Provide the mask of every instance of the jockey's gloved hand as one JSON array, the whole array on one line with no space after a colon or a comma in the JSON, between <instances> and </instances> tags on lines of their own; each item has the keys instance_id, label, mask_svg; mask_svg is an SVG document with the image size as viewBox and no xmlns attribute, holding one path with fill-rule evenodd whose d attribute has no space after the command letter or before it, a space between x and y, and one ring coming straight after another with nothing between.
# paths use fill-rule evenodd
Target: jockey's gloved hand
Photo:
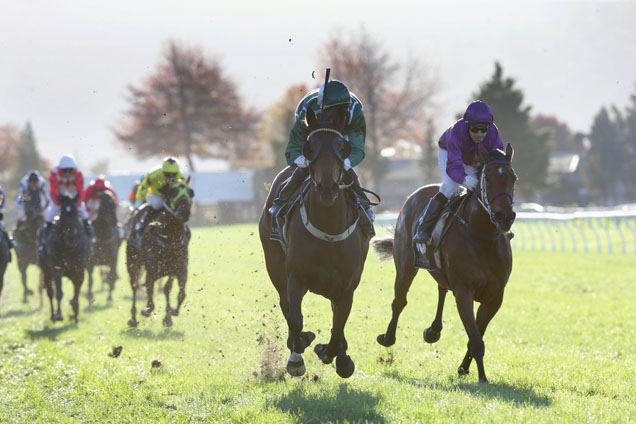
<instances>
[{"instance_id":1,"label":"jockey's gloved hand","mask_svg":"<svg viewBox=\"0 0 636 424\"><path fill-rule=\"evenodd\" d=\"M347 170L351 169L351 163L349 158L346 158L344 161L344 167L345 171L349 171Z\"/></svg>"},{"instance_id":2,"label":"jockey's gloved hand","mask_svg":"<svg viewBox=\"0 0 636 424\"><path fill-rule=\"evenodd\" d=\"M469 190L473 191L477 188L478 181L476 177L472 175L467 175L463 181L463 185Z\"/></svg>"},{"instance_id":3,"label":"jockey's gloved hand","mask_svg":"<svg viewBox=\"0 0 636 424\"><path fill-rule=\"evenodd\" d=\"M138 210L141 205L141 201L138 200L137 199L133 205L133 209L135 210Z\"/></svg>"},{"instance_id":4,"label":"jockey's gloved hand","mask_svg":"<svg viewBox=\"0 0 636 424\"><path fill-rule=\"evenodd\" d=\"M305 168L309 165L309 161L302 155L299 155L294 162L297 166L301 168Z\"/></svg>"}]
</instances>

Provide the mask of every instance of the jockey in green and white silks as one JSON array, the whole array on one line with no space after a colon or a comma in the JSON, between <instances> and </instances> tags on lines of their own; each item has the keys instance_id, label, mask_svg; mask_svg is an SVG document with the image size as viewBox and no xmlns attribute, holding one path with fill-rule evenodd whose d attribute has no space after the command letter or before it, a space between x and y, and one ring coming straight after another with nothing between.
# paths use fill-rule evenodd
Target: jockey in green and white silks
<instances>
[{"instance_id":1,"label":"jockey in green and white silks","mask_svg":"<svg viewBox=\"0 0 636 424\"><path fill-rule=\"evenodd\" d=\"M306 95L298 104L295 115L295 123L291 131L285 154L288 165L296 167L288 183L282 189L269 211L274 217L279 218L279 213L286 202L298 187L307 177L309 173L308 168L309 162L302 154L302 149L310 132L306 120L306 112L310 108L322 119L328 120L342 110L346 111L346 126L342 132L345 139L351 143L351 154L344 161L345 169L353 182L352 188L358 196L371 222L373 222L374 216L367 198L360 186L358 178L353 168L365 158L365 151L366 124L362 104L358 97L348 89L346 85L340 81L332 80L327 83L326 97L323 98L325 92L324 85ZM372 225L369 230L373 232Z\"/></svg>"}]
</instances>

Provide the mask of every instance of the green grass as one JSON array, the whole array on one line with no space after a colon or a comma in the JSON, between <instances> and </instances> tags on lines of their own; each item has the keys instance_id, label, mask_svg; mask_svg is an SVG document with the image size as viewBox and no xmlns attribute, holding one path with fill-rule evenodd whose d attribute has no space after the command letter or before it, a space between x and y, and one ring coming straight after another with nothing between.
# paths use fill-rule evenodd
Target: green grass
<instances>
[{"instance_id":1,"label":"green grass","mask_svg":"<svg viewBox=\"0 0 636 424\"><path fill-rule=\"evenodd\" d=\"M470 375L460 379L455 372L465 352L467 340L451 296L447 299L442 337L434 346L423 343L422 332L434 318L437 291L430 276L420 273L413 284L398 329L396 346L386 350L374 340L385 329L390 317L394 271L392 262L381 263L370 253L346 329L349 351L357 369L348 380L338 378L333 365L323 365L309 348L304 355L308 373L297 379L284 374L287 329L277 304L277 295L268 278L255 225L194 229L191 247L191 262L185 307L168 330L161 323L165 309L163 294L156 294L157 315L141 319L138 329L127 329L130 307L130 289L122 257L114 302L109 305L100 282L93 305L81 297L79 325L69 323L71 284L65 279L64 322L52 324L47 300L40 311L36 295L29 305L21 305L21 288L15 263L10 264L0 302L0 422L75 422L118 423L161 422L454 422L634 422L636 418L636 302L634 254L515 250L513 271L502 307L487 331L485 366L491 385L478 384L474 364ZM303 303L305 327L317 333L316 343L328 341L331 313L328 300L308 293ZM118 359L108 356L115 345L124 347ZM38 270L30 269L32 288ZM163 364L157 369L150 366L155 358Z\"/></svg>"}]
</instances>

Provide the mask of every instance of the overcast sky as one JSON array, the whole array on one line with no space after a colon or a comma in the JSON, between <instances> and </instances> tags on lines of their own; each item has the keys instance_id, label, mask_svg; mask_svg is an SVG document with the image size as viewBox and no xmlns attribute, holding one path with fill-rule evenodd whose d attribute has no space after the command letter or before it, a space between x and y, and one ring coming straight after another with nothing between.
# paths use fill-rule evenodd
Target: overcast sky
<instances>
[{"instance_id":1,"label":"overcast sky","mask_svg":"<svg viewBox=\"0 0 636 424\"><path fill-rule=\"evenodd\" d=\"M125 98L127 84L137 85L156 67L167 39L200 46L211 56L217 58L238 87L247 105L264 109L279 99L290 85L303 82L312 85L311 73L316 67L318 49L337 28L357 30L362 26L399 60L413 55L435 70L440 75L438 128L449 126L456 113L464 110L472 92L493 73L495 59L501 63L506 76L515 78L533 112L555 115L573 130L587 132L599 108L613 104L623 108L636 88L636 24L636 4L630 2L570 1L437 2L396 0L376 2L368 0L340 1L247 1L204 0L155 1L117 0L99 1L1 0L0 19L0 125L32 123L41 153L55 164L63 153L73 152L85 168L108 156L111 170L131 169L141 173L157 159L139 163L115 140L110 128L115 125L126 107Z\"/></svg>"}]
</instances>

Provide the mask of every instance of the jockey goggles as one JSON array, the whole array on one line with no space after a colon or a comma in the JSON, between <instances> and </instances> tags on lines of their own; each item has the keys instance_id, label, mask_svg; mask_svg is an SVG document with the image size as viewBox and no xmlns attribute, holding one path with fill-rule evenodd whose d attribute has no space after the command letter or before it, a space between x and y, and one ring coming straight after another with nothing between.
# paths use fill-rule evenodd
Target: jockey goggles
<instances>
[{"instance_id":1,"label":"jockey goggles","mask_svg":"<svg viewBox=\"0 0 636 424\"><path fill-rule=\"evenodd\" d=\"M164 172L164 175L166 179L175 179L177 175L177 173L168 172Z\"/></svg>"},{"instance_id":2,"label":"jockey goggles","mask_svg":"<svg viewBox=\"0 0 636 424\"><path fill-rule=\"evenodd\" d=\"M74 168L62 168L61 171L64 174L73 174L74 170Z\"/></svg>"},{"instance_id":3,"label":"jockey goggles","mask_svg":"<svg viewBox=\"0 0 636 424\"><path fill-rule=\"evenodd\" d=\"M468 129L470 132L477 133L486 133L488 132L491 125L492 124L480 123L477 123L473 124L468 124Z\"/></svg>"}]
</instances>

